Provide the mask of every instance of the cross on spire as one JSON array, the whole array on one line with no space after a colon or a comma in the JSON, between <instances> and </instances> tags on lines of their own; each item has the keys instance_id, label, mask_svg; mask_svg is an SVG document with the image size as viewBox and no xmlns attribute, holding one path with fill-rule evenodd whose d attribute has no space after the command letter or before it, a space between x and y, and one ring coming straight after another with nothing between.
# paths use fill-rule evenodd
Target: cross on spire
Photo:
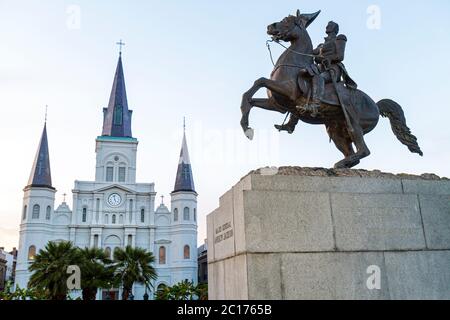
<instances>
[{"instance_id":1,"label":"cross on spire","mask_svg":"<svg viewBox=\"0 0 450 320\"><path fill-rule=\"evenodd\" d=\"M184 115L183 120L183 132L185 133L186 126L185 117Z\"/></svg>"},{"instance_id":2,"label":"cross on spire","mask_svg":"<svg viewBox=\"0 0 450 320\"><path fill-rule=\"evenodd\" d=\"M164 204L164 195L161 195L161 204Z\"/></svg>"},{"instance_id":3,"label":"cross on spire","mask_svg":"<svg viewBox=\"0 0 450 320\"><path fill-rule=\"evenodd\" d=\"M45 112L45 124L47 121L47 115L48 109L48 105L46 105Z\"/></svg>"},{"instance_id":4,"label":"cross on spire","mask_svg":"<svg viewBox=\"0 0 450 320\"><path fill-rule=\"evenodd\" d=\"M119 53L121 56L122 52L122 46L123 46L127 45L123 42L122 43L122 39L120 39L120 41L115 44L119 46Z\"/></svg>"},{"instance_id":5,"label":"cross on spire","mask_svg":"<svg viewBox=\"0 0 450 320\"><path fill-rule=\"evenodd\" d=\"M68 194L64 193L63 196L63 202L66 202L66 195Z\"/></svg>"}]
</instances>

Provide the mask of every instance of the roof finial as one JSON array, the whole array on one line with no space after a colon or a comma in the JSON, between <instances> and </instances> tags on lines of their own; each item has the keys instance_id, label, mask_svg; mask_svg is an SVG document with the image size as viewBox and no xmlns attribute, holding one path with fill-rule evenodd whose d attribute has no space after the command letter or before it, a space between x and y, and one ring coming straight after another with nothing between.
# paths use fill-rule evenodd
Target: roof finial
<instances>
[{"instance_id":1,"label":"roof finial","mask_svg":"<svg viewBox=\"0 0 450 320\"><path fill-rule=\"evenodd\" d=\"M186 128L185 115L183 118L183 131L185 134Z\"/></svg>"},{"instance_id":2,"label":"roof finial","mask_svg":"<svg viewBox=\"0 0 450 320\"><path fill-rule=\"evenodd\" d=\"M67 202L66 201L66 195L68 194L64 193L63 196L63 203Z\"/></svg>"},{"instance_id":3,"label":"roof finial","mask_svg":"<svg viewBox=\"0 0 450 320\"><path fill-rule=\"evenodd\" d=\"M164 195L161 195L161 204L164 205Z\"/></svg>"},{"instance_id":4,"label":"roof finial","mask_svg":"<svg viewBox=\"0 0 450 320\"><path fill-rule=\"evenodd\" d=\"M119 47L119 53L120 57L122 53L122 46L123 46L126 44L122 42L122 39L120 39L120 41L116 43Z\"/></svg>"},{"instance_id":5,"label":"roof finial","mask_svg":"<svg viewBox=\"0 0 450 320\"><path fill-rule=\"evenodd\" d=\"M46 105L45 114L45 125L47 121L47 119L48 105Z\"/></svg>"}]
</instances>

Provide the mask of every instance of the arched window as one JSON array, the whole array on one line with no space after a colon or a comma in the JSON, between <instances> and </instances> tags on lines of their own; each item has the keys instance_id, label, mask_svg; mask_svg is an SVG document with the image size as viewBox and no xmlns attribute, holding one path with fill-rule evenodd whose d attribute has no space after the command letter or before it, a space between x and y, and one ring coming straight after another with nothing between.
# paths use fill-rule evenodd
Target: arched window
<instances>
[{"instance_id":1,"label":"arched window","mask_svg":"<svg viewBox=\"0 0 450 320\"><path fill-rule=\"evenodd\" d=\"M187 245L185 245L184 248L184 259L190 259L190 247Z\"/></svg>"},{"instance_id":2,"label":"arched window","mask_svg":"<svg viewBox=\"0 0 450 320\"><path fill-rule=\"evenodd\" d=\"M25 220L27 215L27 206L25 205L23 209L23 212L22 219Z\"/></svg>"},{"instance_id":3,"label":"arched window","mask_svg":"<svg viewBox=\"0 0 450 320\"><path fill-rule=\"evenodd\" d=\"M33 245L32 244L29 248L28 253L28 260L34 260L36 255L36 247Z\"/></svg>"},{"instance_id":4,"label":"arched window","mask_svg":"<svg viewBox=\"0 0 450 320\"><path fill-rule=\"evenodd\" d=\"M112 215L112 224L116 224L116 215L114 215L116 214Z\"/></svg>"},{"instance_id":5,"label":"arched window","mask_svg":"<svg viewBox=\"0 0 450 320\"><path fill-rule=\"evenodd\" d=\"M194 221L197 221L197 212L195 207L194 210Z\"/></svg>"},{"instance_id":6,"label":"arched window","mask_svg":"<svg viewBox=\"0 0 450 320\"><path fill-rule=\"evenodd\" d=\"M51 216L51 207L49 206L47 206L46 213L46 220L50 220Z\"/></svg>"},{"instance_id":7,"label":"arched window","mask_svg":"<svg viewBox=\"0 0 450 320\"><path fill-rule=\"evenodd\" d=\"M141 222L144 223L145 221L145 210L143 207L141 210Z\"/></svg>"},{"instance_id":8,"label":"arched window","mask_svg":"<svg viewBox=\"0 0 450 320\"><path fill-rule=\"evenodd\" d=\"M128 235L128 241L127 245L130 246L132 246L132 235Z\"/></svg>"},{"instance_id":9,"label":"arched window","mask_svg":"<svg viewBox=\"0 0 450 320\"><path fill-rule=\"evenodd\" d=\"M185 207L183 213L183 218L184 220L188 220L190 219L189 214L190 216L189 208L187 207Z\"/></svg>"},{"instance_id":10,"label":"arched window","mask_svg":"<svg viewBox=\"0 0 450 320\"><path fill-rule=\"evenodd\" d=\"M178 221L178 210L176 207L174 210L174 221Z\"/></svg>"},{"instance_id":11,"label":"arched window","mask_svg":"<svg viewBox=\"0 0 450 320\"><path fill-rule=\"evenodd\" d=\"M36 204L33 206L32 219L39 219L40 211L40 206L37 204Z\"/></svg>"},{"instance_id":12,"label":"arched window","mask_svg":"<svg viewBox=\"0 0 450 320\"><path fill-rule=\"evenodd\" d=\"M111 258L111 248L110 247L106 247L105 250L105 252L108 258Z\"/></svg>"},{"instance_id":13,"label":"arched window","mask_svg":"<svg viewBox=\"0 0 450 320\"><path fill-rule=\"evenodd\" d=\"M114 172L114 168L115 167L109 166L107 167L106 168L106 181L108 182L112 182L113 180Z\"/></svg>"},{"instance_id":14,"label":"arched window","mask_svg":"<svg viewBox=\"0 0 450 320\"><path fill-rule=\"evenodd\" d=\"M166 264L166 248L163 246L162 245L159 249L159 264Z\"/></svg>"},{"instance_id":15,"label":"arched window","mask_svg":"<svg viewBox=\"0 0 450 320\"><path fill-rule=\"evenodd\" d=\"M82 212L82 222L86 222L87 220L87 208L85 207L83 207Z\"/></svg>"},{"instance_id":16,"label":"arched window","mask_svg":"<svg viewBox=\"0 0 450 320\"><path fill-rule=\"evenodd\" d=\"M109 217L106 213L105 218L105 224L109 224Z\"/></svg>"},{"instance_id":17,"label":"arched window","mask_svg":"<svg viewBox=\"0 0 450 320\"><path fill-rule=\"evenodd\" d=\"M119 217L119 224L123 224L124 223L123 219L123 215L121 214Z\"/></svg>"},{"instance_id":18,"label":"arched window","mask_svg":"<svg viewBox=\"0 0 450 320\"><path fill-rule=\"evenodd\" d=\"M119 167L118 176L118 181L121 182L125 182L126 174L126 167Z\"/></svg>"}]
</instances>

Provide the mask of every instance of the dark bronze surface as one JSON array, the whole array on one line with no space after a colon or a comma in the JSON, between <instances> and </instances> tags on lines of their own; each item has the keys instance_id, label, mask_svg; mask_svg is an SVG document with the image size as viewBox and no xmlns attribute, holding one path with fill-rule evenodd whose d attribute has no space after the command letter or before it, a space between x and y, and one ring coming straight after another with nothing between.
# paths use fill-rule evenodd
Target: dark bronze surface
<instances>
[{"instance_id":1,"label":"dark bronze surface","mask_svg":"<svg viewBox=\"0 0 450 320\"><path fill-rule=\"evenodd\" d=\"M243 95L241 107L242 114L241 125L248 139L253 139L253 129L249 127L249 118L250 110L255 107L290 115L289 123L275 126L278 130L293 133L299 120L311 124L320 124L325 125L330 138L344 155L344 159L335 164L335 168L350 168L359 164L361 159L369 156L370 152L364 141L364 135L372 131L378 123L380 115L389 118L393 132L401 143L407 146L410 151L423 155L415 137L407 126L402 107L392 100L385 99L376 103L366 94L357 88L357 84L349 75L343 63L347 37L339 33L339 25L334 22L329 22L326 28L327 36L323 44L314 49L306 28L319 16L320 11L312 14L302 14L298 10L296 15L290 15L279 22L267 26L267 32L275 42L289 42L290 45L279 58L269 79L263 78L256 80L253 86ZM252 98L260 88L267 88L268 99Z\"/></svg>"}]
</instances>

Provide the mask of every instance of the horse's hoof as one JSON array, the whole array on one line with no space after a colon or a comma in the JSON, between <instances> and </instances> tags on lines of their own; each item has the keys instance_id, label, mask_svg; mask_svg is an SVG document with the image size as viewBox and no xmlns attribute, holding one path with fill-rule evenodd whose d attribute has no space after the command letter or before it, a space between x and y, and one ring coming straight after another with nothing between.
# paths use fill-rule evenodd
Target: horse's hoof
<instances>
[{"instance_id":1,"label":"horse's hoof","mask_svg":"<svg viewBox=\"0 0 450 320\"><path fill-rule=\"evenodd\" d=\"M254 134L254 130L252 128L248 128L244 133L246 137L250 140L253 140Z\"/></svg>"},{"instance_id":2,"label":"horse's hoof","mask_svg":"<svg viewBox=\"0 0 450 320\"><path fill-rule=\"evenodd\" d=\"M334 165L334 169L349 169L359 164L360 162L360 160L342 160Z\"/></svg>"},{"instance_id":3,"label":"horse's hoof","mask_svg":"<svg viewBox=\"0 0 450 320\"><path fill-rule=\"evenodd\" d=\"M334 165L334 169L344 169L347 167L343 164L341 163L337 163Z\"/></svg>"}]
</instances>

